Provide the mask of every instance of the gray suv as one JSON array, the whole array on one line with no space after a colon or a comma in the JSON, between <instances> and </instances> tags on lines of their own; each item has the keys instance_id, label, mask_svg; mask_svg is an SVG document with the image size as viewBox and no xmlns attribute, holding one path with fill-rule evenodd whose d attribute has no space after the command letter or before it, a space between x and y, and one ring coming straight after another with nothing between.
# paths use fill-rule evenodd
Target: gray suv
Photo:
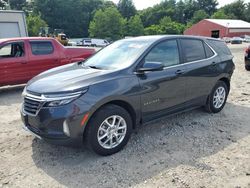
<instances>
[{"instance_id":1,"label":"gray suv","mask_svg":"<svg viewBox=\"0 0 250 188\"><path fill-rule=\"evenodd\" d=\"M67 145L86 143L92 150L101 155L109 155L117 152L125 146L133 130L139 125L167 115L202 106L210 113L216 113L221 111L225 105L230 88L230 80L234 70L233 56L224 42L216 39L186 36L142 36L118 41L101 50L84 62L79 62L51 69L37 76L29 81L23 92L24 99L21 111L21 116L24 124L24 128L39 138L51 143Z\"/></svg>"}]
</instances>

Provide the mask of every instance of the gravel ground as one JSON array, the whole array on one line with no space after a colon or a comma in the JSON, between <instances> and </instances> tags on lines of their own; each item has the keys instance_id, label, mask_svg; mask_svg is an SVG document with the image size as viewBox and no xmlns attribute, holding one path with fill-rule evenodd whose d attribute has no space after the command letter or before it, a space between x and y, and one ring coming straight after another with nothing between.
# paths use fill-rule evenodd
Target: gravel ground
<instances>
[{"instance_id":1,"label":"gravel ground","mask_svg":"<svg viewBox=\"0 0 250 188\"><path fill-rule=\"evenodd\" d=\"M114 155L106 157L98 156L84 148L77 149L50 145L35 138L22 130L19 112L21 104L21 93L24 86L14 87L5 87L0 90L0 187L125 187L223 187L250 187L250 80L250 72L244 71L243 60L244 48L246 44L229 46L235 57L236 70L233 76L230 96L224 110L218 114L209 114L200 109L195 110L170 117L163 118L152 123L139 128L132 136L130 141L124 150Z\"/></svg>"}]
</instances>

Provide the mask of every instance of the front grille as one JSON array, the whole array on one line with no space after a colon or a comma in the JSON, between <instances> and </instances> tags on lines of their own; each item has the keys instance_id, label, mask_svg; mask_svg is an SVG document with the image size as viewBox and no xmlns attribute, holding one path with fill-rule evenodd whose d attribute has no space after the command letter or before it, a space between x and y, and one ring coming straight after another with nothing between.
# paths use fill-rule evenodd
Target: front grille
<instances>
[{"instance_id":1,"label":"front grille","mask_svg":"<svg viewBox=\"0 0 250 188\"><path fill-rule=\"evenodd\" d=\"M24 112L25 112L32 115L36 115L42 106L43 104L42 102L36 99L29 98L25 97L24 100L23 106Z\"/></svg>"}]
</instances>

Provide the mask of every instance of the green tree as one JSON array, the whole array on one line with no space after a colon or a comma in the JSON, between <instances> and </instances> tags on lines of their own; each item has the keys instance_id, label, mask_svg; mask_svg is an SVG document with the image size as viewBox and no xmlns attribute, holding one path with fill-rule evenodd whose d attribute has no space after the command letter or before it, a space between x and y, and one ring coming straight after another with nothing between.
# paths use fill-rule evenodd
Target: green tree
<instances>
[{"instance_id":1,"label":"green tree","mask_svg":"<svg viewBox=\"0 0 250 188\"><path fill-rule=\"evenodd\" d=\"M141 11L140 12L139 14L142 20L144 27L149 27L150 25L159 24L160 19L161 19L166 16L169 16L171 19L176 20L176 1L174 0L166 0L164 1L163 1L159 4Z\"/></svg>"},{"instance_id":2,"label":"green tree","mask_svg":"<svg viewBox=\"0 0 250 188\"><path fill-rule=\"evenodd\" d=\"M246 5L245 13L246 21L250 22L250 3L249 3L247 4Z\"/></svg>"},{"instance_id":3,"label":"green tree","mask_svg":"<svg viewBox=\"0 0 250 188\"><path fill-rule=\"evenodd\" d=\"M13 10L23 10L25 8L26 4L26 0L9 0L10 8Z\"/></svg>"},{"instance_id":4,"label":"green tree","mask_svg":"<svg viewBox=\"0 0 250 188\"><path fill-rule=\"evenodd\" d=\"M93 17L95 11L103 6L103 1L101 0L45 0L34 0L34 8L35 6L34 14L40 14L42 19L46 21L46 22L51 28L58 29L63 29L68 36L73 37L88 37L88 32L89 24Z\"/></svg>"},{"instance_id":5,"label":"green tree","mask_svg":"<svg viewBox=\"0 0 250 188\"><path fill-rule=\"evenodd\" d=\"M167 34L182 34L185 28L185 25L182 24L177 22L172 21L170 17L165 17L160 20L160 25L162 33Z\"/></svg>"},{"instance_id":6,"label":"green tree","mask_svg":"<svg viewBox=\"0 0 250 188\"><path fill-rule=\"evenodd\" d=\"M110 39L115 40L119 39L123 37L123 30L125 22L125 21L122 16L116 8L111 7L103 10L100 10L96 11L96 12L93 19L90 23L89 31L90 35L90 37L106 38Z\"/></svg>"},{"instance_id":7,"label":"green tree","mask_svg":"<svg viewBox=\"0 0 250 188\"><path fill-rule=\"evenodd\" d=\"M7 2L9 1L5 0L0 0L0 10L2 10L6 9L6 7L8 3Z\"/></svg>"},{"instance_id":8,"label":"green tree","mask_svg":"<svg viewBox=\"0 0 250 188\"><path fill-rule=\"evenodd\" d=\"M126 35L129 36L140 36L144 34L144 28L140 17L138 16L140 15L136 15L132 17L131 17L128 22L127 25L127 30Z\"/></svg>"},{"instance_id":9,"label":"green tree","mask_svg":"<svg viewBox=\"0 0 250 188\"><path fill-rule=\"evenodd\" d=\"M246 18L245 14L246 4L245 5L244 0L236 0L236 1L230 4L226 5L223 7L222 8L224 11L226 15L230 15L236 19L238 19L245 20Z\"/></svg>"},{"instance_id":10,"label":"green tree","mask_svg":"<svg viewBox=\"0 0 250 188\"><path fill-rule=\"evenodd\" d=\"M199 10L195 12L194 13L194 14L190 22L193 24L197 23L202 20L207 18L210 16L203 10Z\"/></svg>"},{"instance_id":11,"label":"green tree","mask_svg":"<svg viewBox=\"0 0 250 188\"><path fill-rule=\"evenodd\" d=\"M41 19L40 15L33 15L31 14L26 18L28 30L29 36L38 36L39 32L41 27L46 27L47 25L45 21Z\"/></svg>"},{"instance_id":12,"label":"green tree","mask_svg":"<svg viewBox=\"0 0 250 188\"><path fill-rule=\"evenodd\" d=\"M102 7L103 9L111 7L116 7L116 4L112 1L104 1Z\"/></svg>"},{"instance_id":13,"label":"green tree","mask_svg":"<svg viewBox=\"0 0 250 188\"><path fill-rule=\"evenodd\" d=\"M134 5L132 0L119 0L118 5L118 9L121 14L123 17L128 19L136 14L136 9Z\"/></svg>"},{"instance_id":14,"label":"green tree","mask_svg":"<svg viewBox=\"0 0 250 188\"><path fill-rule=\"evenodd\" d=\"M185 19L184 18L185 14L184 9L185 11L185 3L181 0L177 2L176 7L175 14L174 16L176 21L181 23L185 23Z\"/></svg>"},{"instance_id":15,"label":"green tree","mask_svg":"<svg viewBox=\"0 0 250 188\"><path fill-rule=\"evenodd\" d=\"M214 13L211 17L213 19L230 19L233 18L228 15L226 15L223 9L219 9L218 11Z\"/></svg>"},{"instance_id":16,"label":"green tree","mask_svg":"<svg viewBox=\"0 0 250 188\"><path fill-rule=\"evenodd\" d=\"M217 0L197 0L197 5L198 9L203 10L210 16L218 9L215 8L219 5L218 4Z\"/></svg>"},{"instance_id":17,"label":"green tree","mask_svg":"<svg viewBox=\"0 0 250 188\"><path fill-rule=\"evenodd\" d=\"M192 18L195 12L199 10L197 6L197 4L195 0L187 0L185 1L184 12L184 22L186 23L190 22L190 21Z\"/></svg>"},{"instance_id":18,"label":"green tree","mask_svg":"<svg viewBox=\"0 0 250 188\"><path fill-rule=\"evenodd\" d=\"M144 29L144 34L147 35L154 35L163 34L163 33L162 29L160 25L152 25Z\"/></svg>"}]
</instances>

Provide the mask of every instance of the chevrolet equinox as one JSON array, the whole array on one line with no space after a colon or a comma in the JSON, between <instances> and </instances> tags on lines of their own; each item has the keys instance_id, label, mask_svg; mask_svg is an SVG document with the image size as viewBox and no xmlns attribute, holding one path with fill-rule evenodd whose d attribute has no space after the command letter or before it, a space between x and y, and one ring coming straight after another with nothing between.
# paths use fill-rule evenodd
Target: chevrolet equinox
<instances>
[{"instance_id":1,"label":"chevrolet equinox","mask_svg":"<svg viewBox=\"0 0 250 188\"><path fill-rule=\"evenodd\" d=\"M139 125L163 116L203 106L209 113L219 113L225 105L230 88L230 80L234 70L233 56L224 42L216 39L186 36L144 36L117 41L106 47L85 61L66 65L49 70L40 74L29 81L23 92L23 102L21 114L25 129L39 138L51 143L66 145L81 144L86 140L86 144L95 152L101 155L108 155L116 153L126 145L133 130Z\"/></svg>"}]
</instances>

